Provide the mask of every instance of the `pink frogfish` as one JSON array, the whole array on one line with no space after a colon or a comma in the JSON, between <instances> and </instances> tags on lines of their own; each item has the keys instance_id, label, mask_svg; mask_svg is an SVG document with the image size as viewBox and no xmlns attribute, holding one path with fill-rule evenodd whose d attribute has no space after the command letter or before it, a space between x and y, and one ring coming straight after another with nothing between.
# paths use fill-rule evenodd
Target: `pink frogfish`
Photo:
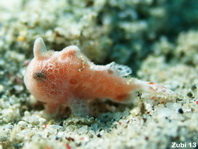
<instances>
[{"instance_id":1,"label":"pink frogfish","mask_svg":"<svg viewBox=\"0 0 198 149\"><path fill-rule=\"evenodd\" d=\"M47 50L44 43L42 38L38 37L35 41L34 45L33 50L34 57L28 66L24 77L24 81L27 88L34 97L39 101L45 103L47 113L52 114L57 112L62 105L67 106L71 108L72 113L82 113L84 108L85 110L87 107L87 101L95 99L107 99L111 100L115 102L124 103L128 103L132 102L134 98L137 91L141 91L145 92L150 93L150 97L154 98L158 95L172 96L174 93L169 89L165 87L151 82L147 82L143 81L130 77L125 77L130 75L131 71L129 67L122 65L116 64L115 62L105 65L96 65L87 58L80 50L77 46L72 45L65 48L61 51L57 51Z\"/></svg>"}]
</instances>

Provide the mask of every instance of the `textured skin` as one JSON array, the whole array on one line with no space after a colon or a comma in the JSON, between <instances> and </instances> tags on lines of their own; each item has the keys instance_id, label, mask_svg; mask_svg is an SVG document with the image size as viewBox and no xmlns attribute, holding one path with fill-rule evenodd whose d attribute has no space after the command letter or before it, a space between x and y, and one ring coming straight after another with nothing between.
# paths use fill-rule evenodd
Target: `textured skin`
<instances>
[{"instance_id":1,"label":"textured skin","mask_svg":"<svg viewBox=\"0 0 198 149\"><path fill-rule=\"evenodd\" d=\"M28 89L34 96L38 100L48 104L49 107L56 108L56 105L67 104L70 100L74 100L79 99L84 100L96 98L106 98L114 100L118 102L122 102L126 100L129 95L130 91L132 91L135 86L131 84L127 84L127 80L118 76L114 75L114 73L109 66L97 66L89 61L80 51L77 47L71 46L66 48L59 52L53 52L49 51L49 53L42 57L35 57L30 63L26 71L25 76L25 84ZM53 109L48 109L48 111L53 111Z\"/></svg>"},{"instance_id":2,"label":"textured skin","mask_svg":"<svg viewBox=\"0 0 198 149\"><path fill-rule=\"evenodd\" d=\"M76 106L73 105L79 103L80 107L86 107L86 100L97 98L110 99L117 102L127 102L132 99L129 98L131 93L136 90L139 89L147 90L153 92L158 92L160 86L157 86L153 83L149 83L138 80L137 79L131 80L116 75L116 70L112 69L110 65L100 66L96 65L88 60L80 51L77 46L70 46L66 48L59 52L46 51L45 46L42 39L35 40L34 51L34 58L30 63L26 71L24 79L27 88L33 95L37 100L44 102L47 106L47 112L52 113L56 111L62 105L66 105L72 108L73 107L72 111L76 111ZM166 87L164 91L161 92L166 92Z\"/></svg>"}]
</instances>

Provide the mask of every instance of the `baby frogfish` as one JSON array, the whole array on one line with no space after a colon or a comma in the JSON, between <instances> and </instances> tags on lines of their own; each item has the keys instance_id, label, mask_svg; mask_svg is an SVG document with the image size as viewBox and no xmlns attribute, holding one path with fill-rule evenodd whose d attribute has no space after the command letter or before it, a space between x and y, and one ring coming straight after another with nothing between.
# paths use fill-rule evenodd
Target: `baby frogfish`
<instances>
[{"instance_id":1,"label":"baby frogfish","mask_svg":"<svg viewBox=\"0 0 198 149\"><path fill-rule=\"evenodd\" d=\"M24 77L24 81L27 88L34 97L41 102L45 103L47 113L57 113L58 109L63 105L67 106L71 108L72 113L77 114L83 113L87 108L87 101L93 99L109 99L116 102L125 103L131 102L133 99L132 97L135 91L141 90L146 92L150 92L155 97L156 94L172 95L174 93L167 88L157 84L151 82L147 82L136 79L131 77L131 78L126 77L131 73L131 69L127 66L116 64L115 62L105 65L96 65L92 62L82 53L78 47L73 45L65 48L61 51L57 52L58 51L47 50L44 43L42 38L38 37L35 41L34 45L33 50L34 57L28 66Z\"/></svg>"}]
</instances>

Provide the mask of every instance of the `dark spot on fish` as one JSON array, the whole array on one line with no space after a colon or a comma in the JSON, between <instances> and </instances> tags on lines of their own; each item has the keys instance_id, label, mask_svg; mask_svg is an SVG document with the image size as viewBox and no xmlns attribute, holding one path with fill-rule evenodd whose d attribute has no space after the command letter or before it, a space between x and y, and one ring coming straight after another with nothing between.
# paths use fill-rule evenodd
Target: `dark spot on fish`
<instances>
[{"instance_id":1,"label":"dark spot on fish","mask_svg":"<svg viewBox=\"0 0 198 149\"><path fill-rule=\"evenodd\" d=\"M111 71L109 68L108 72L109 74L113 74L114 73L112 69Z\"/></svg>"},{"instance_id":2,"label":"dark spot on fish","mask_svg":"<svg viewBox=\"0 0 198 149\"><path fill-rule=\"evenodd\" d=\"M42 71L38 71L33 74L33 78L40 81L46 80L46 74L41 70Z\"/></svg>"},{"instance_id":3,"label":"dark spot on fish","mask_svg":"<svg viewBox=\"0 0 198 149\"><path fill-rule=\"evenodd\" d=\"M77 80L73 79L72 79L68 82L70 82L70 84L74 85L78 83Z\"/></svg>"}]
</instances>

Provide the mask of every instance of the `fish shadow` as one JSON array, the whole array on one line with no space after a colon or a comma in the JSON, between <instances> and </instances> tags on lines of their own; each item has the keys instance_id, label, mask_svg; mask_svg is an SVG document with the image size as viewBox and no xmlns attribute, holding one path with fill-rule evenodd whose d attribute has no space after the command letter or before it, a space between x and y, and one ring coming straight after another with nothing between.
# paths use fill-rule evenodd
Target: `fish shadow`
<instances>
[{"instance_id":1,"label":"fish shadow","mask_svg":"<svg viewBox=\"0 0 198 149\"><path fill-rule=\"evenodd\" d=\"M95 131L94 132L97 137L101 137L103 132L109 132L113 130L111 129L117 129L115 128L119 127L119 122L121 119L125 119L126 117L130 115L130 110L133 106L134 105L116 103L109 101L102 102L97 100L96 101L90 104L91 115L81 116L73 116L71 115L65 119L62 117L58 119L56 117L56 121L61 123L59 124L64 127L69 127L72 125L74 125L78 127L79 129L84 126L88 127L88 131L89 130Z\"/></svg>"}]
</instances>

